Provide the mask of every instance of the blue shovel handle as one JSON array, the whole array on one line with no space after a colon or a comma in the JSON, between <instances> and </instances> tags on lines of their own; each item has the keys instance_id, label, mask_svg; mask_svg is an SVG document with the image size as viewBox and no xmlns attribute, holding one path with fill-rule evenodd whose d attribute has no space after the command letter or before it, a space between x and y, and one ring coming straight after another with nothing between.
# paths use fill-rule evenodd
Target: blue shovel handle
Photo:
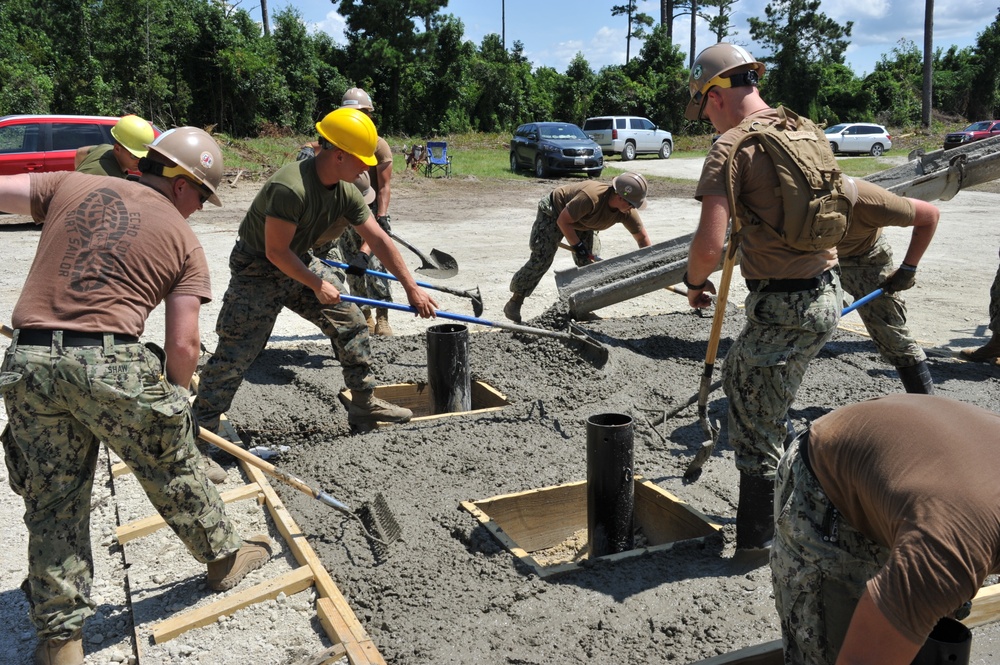
<instances>
[{"instance_id":1,"label":"blue shovel handle","mask_svg":"<svg viewBox=\"0 0 1000 665\"><path fill-rule=\"evenodd\" d=\"M845 316L856 309L882 295L884 291L881 287L871 293L855 301L850 305L842 310L841 316Z\"/></svg>"}]
</instances>

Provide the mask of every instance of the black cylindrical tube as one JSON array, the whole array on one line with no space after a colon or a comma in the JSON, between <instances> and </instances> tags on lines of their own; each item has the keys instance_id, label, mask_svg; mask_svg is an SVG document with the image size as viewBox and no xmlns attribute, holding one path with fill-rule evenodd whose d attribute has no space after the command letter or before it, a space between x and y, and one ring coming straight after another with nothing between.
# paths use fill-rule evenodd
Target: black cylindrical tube
<instances>
[{"instance_id":1,"label":"black cylindrical tube","mask_svg":"<svg viewBox=\"0 0 1000 665\"><path fill-rule=\"evenodd\" d=\"M624 414L607 413L594 415L587 420L587 481L589 557L593 558L634 549L633 418Z\"/></svg>"},{"instance_id":2,"label":"black cylindrical tube","mask_svg":"<svg viewBox=\"0 0 1000 665\"><path fill-rule=\"evenodd\" d=\"M462 412L471 410L471 382L468 359L469 351L467 326L460 324L444 324L428 327L427 334L428 382L430 390L430 414Z\"/></svg>"},{"instance_id":3,"label":"black cylindrical tube","mask_svg":"<svg viewBox=\"0 0 1000 665\"><path fill-rule=\"evenodd\" d=\"M965 625L954 619L946 617L939 621L912 662L912 665L969 665L971 656L971 649L972 633Z\"/></svg>"}]
</instances>

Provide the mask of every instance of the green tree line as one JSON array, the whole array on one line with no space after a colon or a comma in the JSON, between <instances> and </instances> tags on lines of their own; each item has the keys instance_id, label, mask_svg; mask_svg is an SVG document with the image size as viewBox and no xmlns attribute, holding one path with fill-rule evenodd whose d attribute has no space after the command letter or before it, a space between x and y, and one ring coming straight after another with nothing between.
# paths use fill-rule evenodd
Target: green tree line
<instances>
[{"instance_id":1,"label":"green tree line","mask_svg":"<svg viewBox=\"0 0 1000 665\"><path fill-rule=\"evenodd\" d=\"M4 0L0 5L0 115L19 113L138 114L164 127L188 124L215 128L235 136L254 136L274 129L313 133L313 122L337 106L346 88L360 86L373 96L380 133L427 136L469 131L505 132L528 120L549 119L581 123L588 115L639 114L676 133L704 133L706 128L683 120L690 55L671 42L669 24L644 22L642 32L630 27L629 38L642 37L642 47L625 64L593 69L582 52L563 71L530 65L520 41L506 48L498 34L488 34L478 45L465 38L462 20L446 12L447 0L333 0L333 5L345 19L347 44L338 44L324 33L309 32L298 10L290 5L274 16L270 35L241 8L218 0ZM922 87L922 52L913 42L901 42L877 63L872 73L859 77L843 62L852 24L838 25L819 11L820 0L772 0L762 17L750 19L750 49L769 66L763 85L765 98L826 122L874 121L898 127L919 123ZM971 47L934 52L933 107L945 116L978 119L997 116L1000 49L1000 14ZM717 35L722 40L733 27L724 25ZM609 5L609 16L623 7Z\"/></svg>"}]
</instances>

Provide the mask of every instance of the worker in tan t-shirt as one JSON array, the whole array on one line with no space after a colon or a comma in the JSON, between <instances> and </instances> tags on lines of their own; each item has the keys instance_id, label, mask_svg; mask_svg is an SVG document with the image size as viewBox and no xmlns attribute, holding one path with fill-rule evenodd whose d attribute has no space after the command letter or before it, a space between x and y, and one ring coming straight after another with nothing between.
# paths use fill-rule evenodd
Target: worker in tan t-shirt
<instances>
[{"instance_id":1,"label":"worker in tan t-shirt","mask_svg":"<svg viewBox=\"0 0 1000 665\"><path fill-rule=\"evenodd\" d=\"M809 363L833 334L839 321L842 292L836 269L837 255L835 249L805 252L789 247L773 230L783 228L784 214L775 165L754 139L745 141L734 156L733 191L741 210L731 210L727 194L727 159L735 143L748 133L741 125L749 116L761 123L775 123L781 116L762 99L756 84L766 68L741 47L721 42L701 51L692 68L689 86L691 97L685 116L691 120L709 120L721 135L709 151L695 195L701 202L701 217L690 248L687 273L683 276L691 306L701 309L710 305L715 288L708 278L720 263L730 218L738 219L745 210L753 220L744 220L740 233L741 270L749 290L745 303L746 323L727 354L723 370L724 391L728 399L728 435L740 476L739 500L736 518L736 550L761 550L768 547L774 529L771 511L774 472L787 435L786 416Z\"/></svg>"},{"instance_id":2,"label":"worker in tan t-shirt","mask_svg":"<svg viewBox=\"0 0 1000 665\"><path fill-rule=\"evenodd\" d=\"M771 558L774 597L781 623L785 663L884 665L909 665L938 621L946 617L960 618L988 575L1000 573L1000 469L1000 414L936 395L897 394L839 408L815 421L785 452L777 469L776 532Z\"/></svg>"},{"instance_id":3,"label":"worker in tan t-shirt","mask_svg":"<svg viewBox=\"0 0 1000 665\"><path fill-rule=\"evenodd\" d=\"M859 308L858 313L881 356L895 367L907 392L933 393L933 381L927 366L926 355L907 327L906 304L899 292L912 288L916 281L917 266L935 233L940 213L935 206L925 201L901 197L865 180L854 179L858 194L847 233L837 246L843 289L857 300L882 287L884 294ZM892 249L881 232L887 226L913 227L909 246L898 268L893 263Z\"/></svg>"},{"instance_id":4,"label":"worker in tan t-shirt","mask_svg":"<svg viewBox=\"0 0 1000 665\"><path fill-rule=\"evenodd\" d=\"M597 232L620 223L630 232L640 248L650 246L651 242L637 211L646 206L647 182L641 174L628 172L618 176L609 184L588 181L558 187L540 201L529 239L531 254L527 263L513 275L510 285L511 297L504 307L505 317L515 322L521 323L521 307L525 298L531 294L550 267L563 239L572 248L576 265L587 265L599 259L600 244Z\"/></svg>"},{"instance_id":5,"label":"worker in tan t-shirt","mask_svg":"<svg viewBox=\"0 0 1000 665\"><path fill-rule=\"evenodd\" d=\"M221 150L209 134L195 127L181 127L160 135L140 164L141 182L70 172L16 175L0 178L0 209L31 215L42 227L37 252L12 316L13 338L3 362L0 388L10 422L1 435L10 485L25 501L24 521L29 535L25 592L38 639L34 662L83 665L82 626L97 604L90 596L94 573L89 526L93 477L101 440L130 466L154 507L197 560L207 564L209 588L226 591L270 558L270 542L266 534L242 542L196 448L197 425L190 406L189 386L200 352L198 318L201 305L211 299L210 274L202 246L185 220L207 201L220 205L216 192L223 174ZM148 315L162 302L165 308L164 347L139 343Z\"/></svg>"}]
</instances>

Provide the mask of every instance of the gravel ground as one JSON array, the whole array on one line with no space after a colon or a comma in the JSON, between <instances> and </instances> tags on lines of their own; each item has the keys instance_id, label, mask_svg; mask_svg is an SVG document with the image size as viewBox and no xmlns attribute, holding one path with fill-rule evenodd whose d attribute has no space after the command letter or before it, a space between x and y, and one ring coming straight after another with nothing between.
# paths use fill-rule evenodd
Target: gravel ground
<instances>
[{"instance_id":1,"label":"gravel ground","mask_svg":"<svg viewBox=\"0 0 1000 665\"><path fill-rule=\"evenodd\" d=\"M385 560L376 559L356 523L295 491L273 483L388 663L689 662L778 637L768 570L732 560L737 477L725 436L698 482L686 485L679 477L702 438L693 407L653 430L645 408L669 409L696 393L711 320L688 311L684 297L655 293L599 311L600 319L583 324L611 351L608 365L596 369L560 341L471 326L471 374L505 394L511 404L498 412L411 423L352 437L336 395L343 386L338 364L318 333L289 314L280 317L269 347L249 372L229 415L252 445L289 445L277 464L355 507L384 492L404 534ZM722 539L547 579L537 578L460 506L461 502L581 480L586 476L585 418L610 411L631 414L635 420L635 470L722 525ZM121 548L111 538L117 524L149 513L127 477L116 479L112 498L105 471L93 506L99 615L86 626L87 664L127 662L138 653L140 663L293 663L327 646L302 594L258 606L159 646L150 643L148 626L215 597L203 587L203 568L185 555L176 538L162 531ZM966 192L942 206L942 223L909 301L912 327L926 347L940 350L930 361L938 393L993 409L1000 405L1000 368L959 362L950 351L982 342L1000 232L992 221L998 198L994 193ZM449 286L481 289L488 319L501 320L508 278L527 257L526 241L535 203L557 183L532 179L486 184L459 175L446 183L397 173L393 202L394 230L426 252L432 246L455 255L462 269ZM810 369L791 413L799 426L834 407L902 388L849 316L843 329ZM2 483L0 509L8 517L0 584L0 616L8 627L0 639L0 663L27 664L35 641L19 586L26 569L20 500ZM210 350L214 345L213 325L228 278L226 261L240 217L259 185L243 182L222 192L226 207L197 213L191 220L213 264L215 301L203 309L202 338ZM379 384L426 381L425 322L396 312L390 319L399 337L376 339L373 346ZM691 184L655 182L644 218L655 243L691 232L698 220ZM0 301L8 317L32 257L38 232L15 224L0 231L8 248L0 272ZM523 309L534 325L552 325L555 284L547 279ZM974 631L973 664L1000 660L999 629L985 626ZM735 279L719 358L741 325L742 285ZM251 501L229 507L246 534L270 530ZM627 233L614 229L602 234L606 257L635 248ZM237 589L288 569L285 552ZM468 302L440 294L441 308L469 314ZM146 332L152 342L162 339L162 315L154 313ZM724 421L725 398L714 392L709 411ZM901 254L908 234L894 229L888 237ZM567 252L553 267L572 266ZM131 602L124 597L126 561Z\"/></svg>"}]
</instances>

